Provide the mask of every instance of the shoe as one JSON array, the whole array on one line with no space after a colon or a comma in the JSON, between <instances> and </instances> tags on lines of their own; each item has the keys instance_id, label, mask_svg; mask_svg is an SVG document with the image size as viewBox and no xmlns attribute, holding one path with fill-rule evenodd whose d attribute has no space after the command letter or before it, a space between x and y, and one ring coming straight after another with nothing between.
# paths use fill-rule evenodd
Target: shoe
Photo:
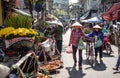
<instances>
[{"instance_id":1,"label":"shoe","mask_svg":"<svg viewBox=\"0 0 120 78\"><path fill-rule=\"evenodd\" d=\"M103 61L100 57L100 63L104 62Z\"/></svg>"},{"instance_id":2,"label":"shoe","mask_svg":"<svg viewBox=\"0 0 120 78\"><path fill-rule=\"evenodd\" d=\"M74 63L74 66L78 65L76 64L78 63Z\"/></svg>"},{"instance_id":3,"label":"shoe","mask_svg":"<svg viewBox=\"0 0 120 78\"><path fill-rule=\"evenodd\" d=\"M97 60L97 57L95 57L95 60Z\"/></svg>"},{"instance_id":4,"label":"shoe","mask_svg":"<svg viewBox=\"0 0 120 78\"><path fill-rule=\"evenodd\" d=\"M112 69L118 71L118 68L114 68Z\"/></svg>"}]
</instances>

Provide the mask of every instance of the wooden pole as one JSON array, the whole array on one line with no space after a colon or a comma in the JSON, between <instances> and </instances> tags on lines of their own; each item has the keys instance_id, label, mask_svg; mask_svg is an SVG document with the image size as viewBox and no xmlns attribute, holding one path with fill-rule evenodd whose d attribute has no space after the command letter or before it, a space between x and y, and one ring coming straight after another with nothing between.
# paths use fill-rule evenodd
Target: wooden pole
<instances>
[{"instance_id":1,"label":"wooden pole","mask_svg":"<svg viewBox=\"0 0 120 78\"><path fill-rule=\"evenodd\" d=\"M2 4L2 0L0 0L0 25L3 25L3 17L2 10L3 12Z\"/></svg>"}]
</instances>

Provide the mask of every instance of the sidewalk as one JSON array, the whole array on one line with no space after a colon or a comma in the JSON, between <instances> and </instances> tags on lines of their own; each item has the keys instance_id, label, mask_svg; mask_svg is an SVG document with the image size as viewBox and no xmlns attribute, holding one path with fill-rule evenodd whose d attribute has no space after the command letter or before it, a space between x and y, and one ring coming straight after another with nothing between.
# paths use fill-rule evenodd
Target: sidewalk
<instances>
[{"instance_id":1,"label":"sidewalk","mask_svg":"<svg viewBox=\"0 0 120 78\"><path fill-rule=\"evenodd\" d=\"M120 76L120 72L115 74L113 74L114 71L112 69L115 65L117 58L117 47L112 45L112 48L114 52L114 54L110 55L108 55L104 54L103 57L103 63L98 63L96 66L92 67L91 66L86 60L85 53L87 51L83 50L83 66L82 70L79 70L77 66L75 67L74 68L73 63L72 54L67 54L65 51L68 44L70 34L70 30L68 30L66 34L63 35L63 48L62 59L64 63L64 68L60 69L57 70L60 72L56 72L58 73L53 75L52 74L53 78L99 78L97 77L102 78L119 78Z\"/></svg>"}]
</instances>

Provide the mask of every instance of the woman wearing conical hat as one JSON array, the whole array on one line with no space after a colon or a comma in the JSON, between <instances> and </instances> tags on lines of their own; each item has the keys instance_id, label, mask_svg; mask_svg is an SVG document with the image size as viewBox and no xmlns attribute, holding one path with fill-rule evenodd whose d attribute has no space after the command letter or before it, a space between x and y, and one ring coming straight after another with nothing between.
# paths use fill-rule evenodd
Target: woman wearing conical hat
<instances>
[{"instance_id":1,"label":"woman wearing conical hat","mask_svg":"<svg viewBox=\"0 0 120 78\"><path fill-rule=\"evenodd\" d=\"M77 62L76 53L77 53L78 45L80 38L84 38L85 36L85 35L82 30L82 26L79 22L75 22L71 27L72 29L69 42L69 47L72 43L73 55L74 64L76 67ZM82 69L82 49L79 49L79 60L78 61L79 65L79 69Z\"/></svg>"}]
</instances>

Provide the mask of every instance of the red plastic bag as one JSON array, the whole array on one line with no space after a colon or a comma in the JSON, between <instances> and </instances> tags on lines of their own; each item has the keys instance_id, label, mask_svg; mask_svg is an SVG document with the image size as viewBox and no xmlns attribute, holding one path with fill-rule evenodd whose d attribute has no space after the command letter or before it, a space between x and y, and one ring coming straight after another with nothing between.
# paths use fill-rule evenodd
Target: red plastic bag
<instances>
[{"instance_id":1,"label":"red plastic bag","mask_svg":"<svg viewBox=\"0 0 120 78\"><path fill-rule=\"evenodd\" d=\"M73 53L72 45L71 45L67 47L66 52L69 53Z\"/></svg>"}]
</instances>

